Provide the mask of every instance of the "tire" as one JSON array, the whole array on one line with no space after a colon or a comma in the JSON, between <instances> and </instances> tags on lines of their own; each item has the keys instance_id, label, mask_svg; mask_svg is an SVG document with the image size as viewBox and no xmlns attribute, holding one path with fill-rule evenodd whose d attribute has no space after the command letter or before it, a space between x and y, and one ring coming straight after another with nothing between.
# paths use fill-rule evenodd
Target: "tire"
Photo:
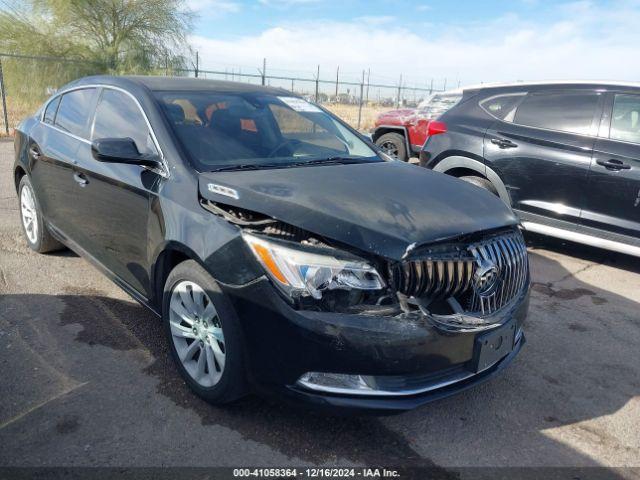
<instances>
[{"instance_id":1,"label":"tire","mask_svg":"<svg viewBox=\"0 0 640 480\"><path fill-rule=\"evenodd\" d=\"M247 391L244 363L245 349L240 325L232 306L214 279L196 261L188 260L177 265L170 273L165 283L163 294L162 315L165 333L170 346L171 354L183 379L196 394L210 403L219 405L232 402L246 395Z\"/></svg>"},{"instance_id":2,"label":"tire","mask_svg":"<svg viewBox=\"0 0 640 480\"><path fill-rule=\"evenodd\" d=\"M32 185L28 176L24 175L19 182L18 192L19 208L22 230L28 245L31 249L39 253L46 253L66 248L62 244L53 237L44 223L43 215L34 190Z\"/></svg>"},{"instance_id":3,"label":"tire","mask_svg":"<svg viewBox=\"0 0 640 480\"><path fill-rule=\"evenodd\" d=\"M405 139L403 135L396 133L386 133L378 138L375 143L381 150L387 154L402 161L407 161L408 157Z\"/></svg>"},{"instance_id":4,"label":"tire","mask_svg":"<svg viewBox=\"0 0 640 480\"><path fill-rule=\"evenodd\" d=\"M458 177L459 179L467 182L477 186L484 189L497 196L498 196L498 192L494 186L490 181L485 178L477 176L461 176L463 177Z\"/></svg>"}]
</instances>

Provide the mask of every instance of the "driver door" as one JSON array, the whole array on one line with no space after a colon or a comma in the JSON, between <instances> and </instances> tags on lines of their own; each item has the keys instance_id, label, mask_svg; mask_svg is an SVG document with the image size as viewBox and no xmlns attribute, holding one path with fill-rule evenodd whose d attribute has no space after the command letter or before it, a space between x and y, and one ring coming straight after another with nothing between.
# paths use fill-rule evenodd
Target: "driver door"
<instances>
[{"instance_id":1,"label":"driver door","mask_svg":"<svg viewBox=\"0 0 640 480\"><path fill-rule=\"evenodd\" d=\"M153 226L158 224L156 214L152 213L163 178L160 173L135 165L101 162L93 158L90 144L83 144L77 153L78 162L77 169L85 180L79 207L87 241L84 247L88 253L130 287L132 287L147 298L152 295L149 276L150 261L148 235ZM91 141L102 138L133 138L140 153L158 153L142 110L134 99L124 92L104 87L100 93L91 129Z\"/></svg>"}]
</instances>

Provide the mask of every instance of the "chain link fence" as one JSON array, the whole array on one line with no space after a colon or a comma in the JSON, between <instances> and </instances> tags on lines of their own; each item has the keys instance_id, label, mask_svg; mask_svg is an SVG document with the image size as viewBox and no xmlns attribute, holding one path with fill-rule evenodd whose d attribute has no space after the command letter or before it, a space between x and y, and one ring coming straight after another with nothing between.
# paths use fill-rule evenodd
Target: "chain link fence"
<instances>
[{"instance_id":1,"label":"chain link fence","mask_svg":"<svg viewBox=\"0 0 640 480\"><path fill-rule=\"evenodd\" d=\"M234 81L277 87L289 90L329 109L355 128L365 131L372 127L375 119L381 112L401 106L414 107L431 94L445 88L434 88L433 82L427 87L410 86L402 83L402 76L396 85L370 82L370 73L364 72L359 76L341 74L338 67L331 78L321 78L319 65L315 73L306 78L268 72L265 59L261 67L244 72L240 69L210 70L200 69L196 61L192 69L176 69L166 68L144 73L151 75L170 75ZM31 114L52 94L63 85L75 79L85 76L105 73L100 65L85 61L65 58L21 55L0 53L0 91L2 99L2 109L0 135L10 135L21 120Z\"/></svg>"}]
</instances>

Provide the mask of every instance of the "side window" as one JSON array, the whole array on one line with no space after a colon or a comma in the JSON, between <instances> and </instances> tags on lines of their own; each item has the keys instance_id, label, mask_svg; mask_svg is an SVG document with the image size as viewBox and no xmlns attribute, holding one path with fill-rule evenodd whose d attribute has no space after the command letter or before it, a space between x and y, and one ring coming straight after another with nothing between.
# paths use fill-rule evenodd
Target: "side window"
<instances>
[{"instance_id":1,"label":"side window","mask_svg":"<svg viewBox=\"0 0 640 480\"><path fill-rule=\"evenodd\" d=\"M507 94L494 96L480 102L480 106L488 113L492 116L503 121L512 122L515 114L516 108L526 94L524 93L517 93L515 94Z\"/></svg>"},{"instance_id":2,"label":"side window","mask_svg":"<svg viewBox=\"0 0 640 480\"><path fill-rule=\"evenodd\" d=\"M133 138L139 152L145 154L156 154L157 152L151 138L150 132L142 113L137 105L128 95L116 90L104 88L96 109L94 124L91 139L110 138Z\"/></svg>"},{"instance_id":3,"label":"side window","mask_svg":"<svg viewBox=\"0 0 640 480\"><path fill-rule=\"evenodd\" d=\"M609 137L614 140L619 140L636 143L640 143L640 95L632 95L616 94L614 100Z\"/></svg>"},{"instance_id":4,"label":"side window","mask_svg":"<svg viewBox=\"0 0 640 480\"><path fill-rule=\"evenodd\" d=\"M55 119L55 125L65 131L81 137L85 137L86 129L96 90L92 88L86 89L75 90L62 95Z\"/></svg>"},{"instance_id":5,"label":"side window","mask_svg":"<svg viewBox=\"0 0 640 480\"><path fill-rule=\"evenodd\" d=\"M522 102L515 113L514 122L518 124L585 135L590 134L592 124L598 103L599 95L595 92L571 92L567 91L563 92L555 91L529 94Z\"/></svg>"},{"instance_id":6,"label":"side window","mask_svg":"<svg viewBox=\"0 0 640 480\"><path fill-rule=\"evenodd\" d=\"M50 102L46 108L43 120L45 123L52 124L54 123L56 112L61 99L60 95Z\"/></svg>"}]
</instances>

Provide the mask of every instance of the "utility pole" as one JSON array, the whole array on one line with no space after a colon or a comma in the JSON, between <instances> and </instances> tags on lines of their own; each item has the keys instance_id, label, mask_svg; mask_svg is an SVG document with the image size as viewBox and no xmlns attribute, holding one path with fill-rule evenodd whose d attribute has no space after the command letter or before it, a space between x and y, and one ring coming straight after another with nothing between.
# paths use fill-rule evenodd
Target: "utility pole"
<instances>
[{"instance_id":1,"label":"utility pole","mask_svg":"<svg viewBox=\"0 0 640 480\"><path fill-rule=\"evenodd\" d=\"M261 75L262 86L265 86L266 74L266 58L263 58L263 64L262 68Z\"/></svg>"},{"instance_id":2,"label":"utility pole","mask_svg":"<svg viewBox=\"0 0 640 480\"><path fill-rule=\"evenodd\" d=\"M398 86L397 97L396 108L399 108L400 106L401 97L402 83L402 74L400 74L400 77Z\"/></svg>"},{"instance_id":3,"label":"utility pole","mask_svg":"<svg viewBox=\"0 0 640 480\"><path fill-rule=\"evenodd\" d=\"M359 106L358 115L357 130L359 130L361 125L362 108L363 104L364 87L365 77L365 72L363 69L362 74L362 80L360 86L360 93Z\"/></svg>"},{"instance_id":4,"label":"utility pole","mask_svg":"<svg viewBox=\"0 0 640 480\"><path fill-rule=\"evenodd\" d=\"M6 135L10 135L9 134L8 113L6 103L6 93L2 68L2 60L0 57L0 92L2 99L3 114L5 127L5 131Z\"/></svg>"},{"instance_id":5,"label":"utility pole","mask_svg":"<svg viewBox=\"0 0 640 480\"><path fill-rule=\"evenodd\" d=\"M335 98L337 102L338 95L339 77L339 67L338 65L336 72L336 80L335 97Z\"/></svg>"},{"instance_id":6,"label":"utility pole","mask_svg":"<svg viewBox=\"0 0 640 480\"><path fill-rule=\"evenodd\" d=\"M319 103L319 79L320 71L320 67L318 64L317 68L317 72L315 80L315 103Z\"/></svg>"},{"instance_id":7,"label":"utility pole","mask_svg":"<svg viewBox=\"0 0 640 480\"><path fill-rule=\"evenodd\" d=\"M366 98L366 102L364 103L368 104L369 98L370 79L370 67L367 72L367 79Z\"/></svg>"},{"instance_id":8,"label":"utility pole","mask_svg":"<svg viewBox=\"0 0 640 480\"><path fill-rule=\"evenodd\" d=\"M433 84L434 82L433 77L431 80L429 92L430 96L433 92Z\"/></svg>"},{"instance_id":9,"label":"utility pole","mask_svg":"<svg viewBox=\"0 0 640 480\"><path fill-rule=\"evenodd\" d=\"M198 78L199 74L199 54L197 50L196 49L196 54L195 71L195 77Z\"/></svg>"},{"instance_id":10,"label":"utility pole","mask_svg":"<svg viewBox=\"0 0 640 480\"><path fill-rule=\"evenodd\" d=\"M447 87L447 78L444 79L444 84L443 91L446 91Z\"/></svg>"}]
</instances>

